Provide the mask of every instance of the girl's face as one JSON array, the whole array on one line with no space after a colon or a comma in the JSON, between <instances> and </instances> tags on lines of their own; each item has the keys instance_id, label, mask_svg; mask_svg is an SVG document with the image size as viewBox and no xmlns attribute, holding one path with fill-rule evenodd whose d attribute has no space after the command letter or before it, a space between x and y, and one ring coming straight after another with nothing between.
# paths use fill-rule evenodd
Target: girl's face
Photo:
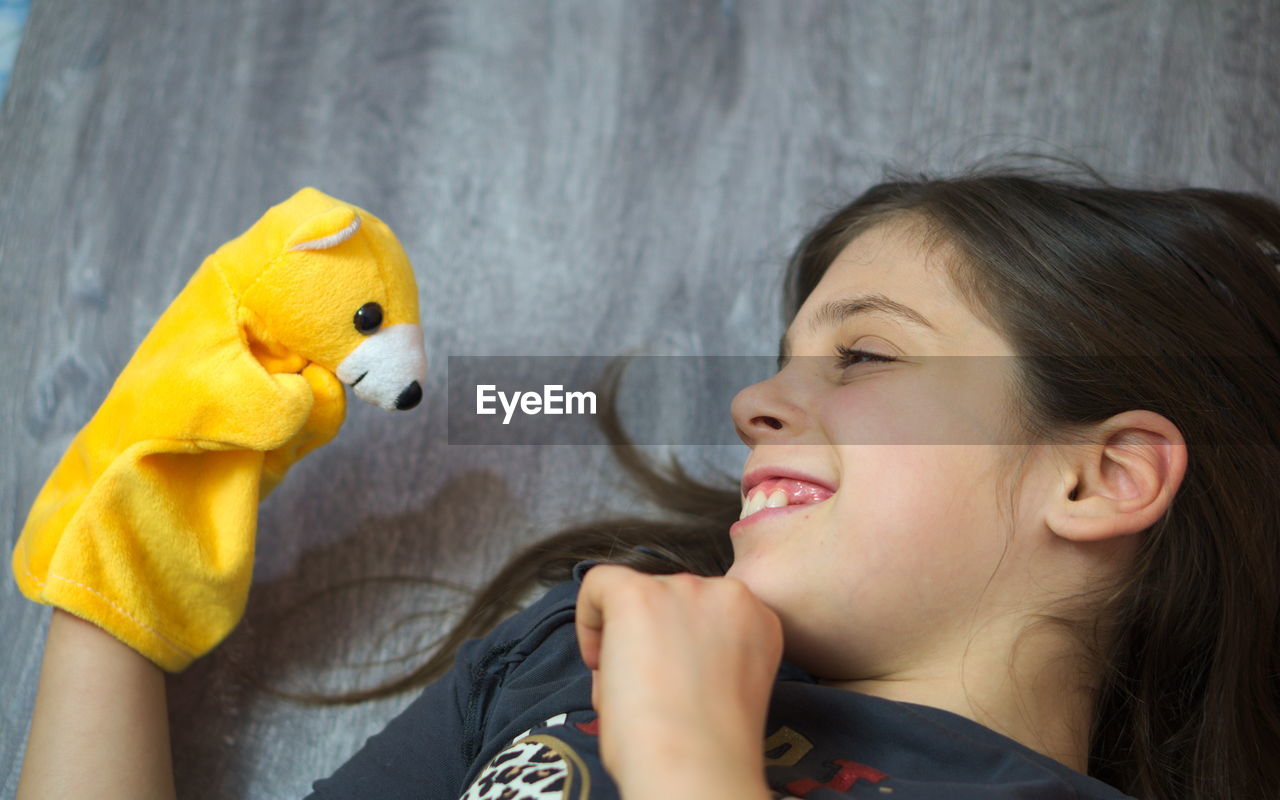
<instances>
[{"instance_id":1,"label":"girl's face","mask_svg":"<svg viewBox=\"0 0 1280 800\"><path fill-rule=\"evenodd\" d=\"M731 412L740 435L751 448L743 474L795 470L829 485L835 492L821 502L746 517L730 530L735 559L727 575L740 580L779 615L784 625L787 659L821 678L841 680L916 674L926 668L946 669L977 625L992 623L1045 588L1026 578L1030 544L1009 532L996 503L1004 461L1011 457L1006 400L1012 353L1005 341L972 314L948 283L945 244L930 255L905 220L879 224L852 241L836 259L786 331L783 367L773 377L743 389L734 399ZM869 295L912 309L919 322L877 307L843 314ZM886 363L861 358L841 367L840 345L897 359Z\"/></svg>"}]
</instances>

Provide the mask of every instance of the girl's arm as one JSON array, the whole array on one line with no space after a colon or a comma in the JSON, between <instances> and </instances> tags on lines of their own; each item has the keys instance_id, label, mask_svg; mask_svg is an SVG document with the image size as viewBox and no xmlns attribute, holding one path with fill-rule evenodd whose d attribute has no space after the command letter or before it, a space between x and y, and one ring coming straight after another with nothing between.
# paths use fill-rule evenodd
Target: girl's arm
<instances>
[{"instance_id":1,"label":"girl's arm","mask_svg":"<svg viewBox=\"0 0 1280 800\"><path fill-rule=\"evenodd\" d=\"M58 797L167 799L176 797L171 760L164 672L142 655L93 624L55 607L49 624L39 685L16 800Z\"/></svg>"}]
</instances>

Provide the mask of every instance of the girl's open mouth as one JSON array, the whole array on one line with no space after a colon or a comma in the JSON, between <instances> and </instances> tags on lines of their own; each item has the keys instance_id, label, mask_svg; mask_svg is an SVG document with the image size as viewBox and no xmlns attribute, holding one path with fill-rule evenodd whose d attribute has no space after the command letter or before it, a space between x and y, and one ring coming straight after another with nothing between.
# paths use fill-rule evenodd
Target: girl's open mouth
<instances>
[{"instance_id":1,"label":"girl's open mouth","mask_svg":"<svg viewBox=\"0 0 1280 800\"><path fill-rule=\"evenodd\" d=\"M739 520L731 526L731 530L749 522L780 515L799 508L818 504L830 498L833 494L830 490L801 480L786 478L777 478L763 481L751 490L750 494L744 503Z\"/></svg>"}]
</instances>

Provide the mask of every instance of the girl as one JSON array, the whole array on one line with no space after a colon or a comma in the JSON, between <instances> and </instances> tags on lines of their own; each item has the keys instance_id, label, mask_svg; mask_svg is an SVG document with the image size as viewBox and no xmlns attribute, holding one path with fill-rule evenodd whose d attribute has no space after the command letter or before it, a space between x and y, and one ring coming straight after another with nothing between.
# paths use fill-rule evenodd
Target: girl
<instances>
[{"instance_id":1,"label":"girl","mask_svg":"<svg viewBox=\"0 0 1280 800\"><path fill-rule=\"evenodd\" d=\"M800 244L788 267L778 373L739 392L730 410L739 435L751 450L736 486L721 488L643 466L609 418L623 460L676 521L609 520L567 531L518 555L481 594L443 649L403 686L450 669L330 778L315 782L314 797L919 797L1235 798L1280 796L1280 641L1280 496L1262 477L1280 473L1280 206L1259 196L1204 189L1142 190L1009 168L975 169L946 178L892 176L823 220ZM89 696L131 765L85 764L100 797L106 773L137 797L171 792L161 675L152 665L87 624L55 610L20 794L89 757L56 728L60 710ZM536 584L553 585L539 600L495 625L498 616ZM89 660L101 658L87 687L68 677Z\"/></svg>"}]
</instances>

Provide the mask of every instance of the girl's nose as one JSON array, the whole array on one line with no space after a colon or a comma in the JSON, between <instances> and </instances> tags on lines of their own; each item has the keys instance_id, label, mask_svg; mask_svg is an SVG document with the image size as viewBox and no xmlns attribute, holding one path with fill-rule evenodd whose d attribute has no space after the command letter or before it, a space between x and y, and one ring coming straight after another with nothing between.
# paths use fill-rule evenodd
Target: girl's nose
<instances>
[{"instance_id":1,"label":"girl's nose","mask_svg":"<svg viewBox=\"0 0 1280 800\"><path fill-rule=\"evenodd\" d=\"M731 404L731 414L736 432L746 445L753 447L761 441L771 438L795 437L803 426L804 412L781 396L776 381L772 378L751 385L738 392Z\"/></svg>"}]
</instances>

